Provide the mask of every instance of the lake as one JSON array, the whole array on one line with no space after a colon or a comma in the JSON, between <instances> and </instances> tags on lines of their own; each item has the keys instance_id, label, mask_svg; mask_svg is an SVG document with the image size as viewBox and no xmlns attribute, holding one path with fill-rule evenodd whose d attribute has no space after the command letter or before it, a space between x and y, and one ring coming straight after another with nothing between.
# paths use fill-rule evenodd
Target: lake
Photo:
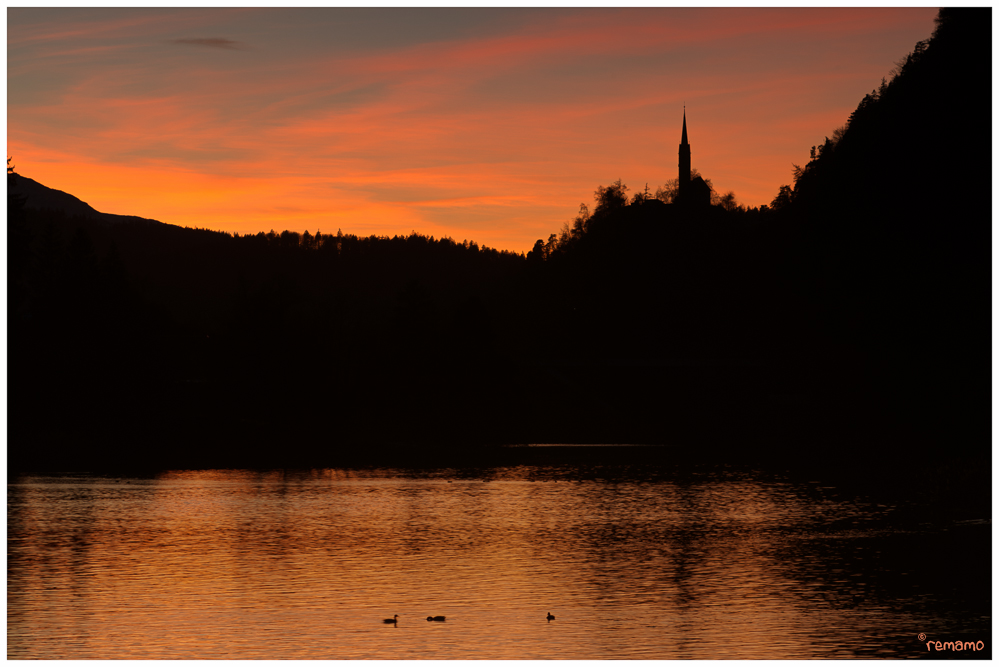
<instances>
[{"instance_id":1,"label":"lake","mask_svg":"<svg viewBox=\"0 0 999 667\"><path fill-rule=\"evenodd\" d=\"M590 466L547 464L468 468L332 468L308 470L178 470L140 476L81 474L16 475L8 480L7 656L11 659L624 659L991 657L991 516L929 517L917 500L870 492L816 476L720 466ZM445 622L427 622L429 615L444 615Z\"/></svg>"}]
</instances>

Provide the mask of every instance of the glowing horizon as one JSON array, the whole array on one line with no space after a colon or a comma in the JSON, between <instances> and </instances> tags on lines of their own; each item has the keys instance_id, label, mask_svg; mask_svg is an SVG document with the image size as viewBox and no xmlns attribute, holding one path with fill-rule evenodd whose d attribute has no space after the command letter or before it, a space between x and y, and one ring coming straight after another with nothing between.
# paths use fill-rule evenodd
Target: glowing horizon
<instances>
[{"instance_id":1,"label":"glowing horizon","mask_svg":"<svg viewBox=\"0 0 999 667\"><path fill-rule=\"evenodd\" d=\"M791 178L791 164L807 162L809 148L833 133L894 65L932 32L935 8L827 9L178 9L8 8L8 152L21 174L78 197L102 212L143 216L172 224L244 233L282 229L388 235L417 232L522 252L557 230L602 186L621 178L633 193L675 177L684 103L694 168L747 206L768 203Z\"/></svg>"}]
</instances>

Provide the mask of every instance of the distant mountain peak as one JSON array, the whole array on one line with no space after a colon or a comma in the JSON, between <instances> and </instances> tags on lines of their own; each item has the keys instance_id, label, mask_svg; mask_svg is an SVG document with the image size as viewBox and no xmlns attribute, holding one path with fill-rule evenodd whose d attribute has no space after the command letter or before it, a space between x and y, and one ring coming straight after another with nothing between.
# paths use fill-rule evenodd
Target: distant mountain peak
<instances>
[{"instance_id":1,"label":"distant mountain peak","mask_svg":"<svg viewBox=\"0 0 999 667\"><path fill-rule=\"evenodd\" d=\"M12 192L27 197L24 207L28 209L60 211L70 216L76 215L102 221L109 224L130 223L147 223L164 224L156 220L135 216L104 213L98 211L85 202L68 193L48 187L28 177L18 174L16 186L12 188Z\"/></svg>"}]
</instances>

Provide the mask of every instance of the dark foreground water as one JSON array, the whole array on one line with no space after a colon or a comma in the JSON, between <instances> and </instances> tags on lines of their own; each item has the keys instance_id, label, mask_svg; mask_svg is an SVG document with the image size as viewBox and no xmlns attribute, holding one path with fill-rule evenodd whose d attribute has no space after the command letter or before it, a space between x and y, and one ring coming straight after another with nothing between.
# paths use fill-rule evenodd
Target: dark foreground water
<instances>
[{"instance_id":1,"label":"dark foreground water","mask_svg":"<svg viewBox=\"0 0 999 667\"><path fill-rule=\"evenodd\" d=\"M161 658L483 659L991 657L991 526L987 516L931 517L920 502L881 497L826 480L710 465L681 470L538 465L466 469L321 469L306 471L173 471L139 478L86 475L17 476L8 483L7 656L12 659ZM426 622L427 615L446 615L444 623ZM397 625L381 622L398 613Z\"/></svg>"}]
</instances>

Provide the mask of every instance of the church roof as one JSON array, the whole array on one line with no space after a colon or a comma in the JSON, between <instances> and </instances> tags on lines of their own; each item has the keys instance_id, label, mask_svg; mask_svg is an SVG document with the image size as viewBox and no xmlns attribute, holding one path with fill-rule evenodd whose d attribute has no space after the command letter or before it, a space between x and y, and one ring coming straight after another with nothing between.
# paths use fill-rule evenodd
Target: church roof
<instances>
[{"instance_id":1,"label":"church roof","mask_svg":"<svg viewBox=\"0 0 999 667\"><path fill-rule=\"evenodd\" d=\"M684 109L683 122L682 137L681 141L681 145L688 144L687 133L685 114L685 111Z\"/></svg>"}]
</instances>

